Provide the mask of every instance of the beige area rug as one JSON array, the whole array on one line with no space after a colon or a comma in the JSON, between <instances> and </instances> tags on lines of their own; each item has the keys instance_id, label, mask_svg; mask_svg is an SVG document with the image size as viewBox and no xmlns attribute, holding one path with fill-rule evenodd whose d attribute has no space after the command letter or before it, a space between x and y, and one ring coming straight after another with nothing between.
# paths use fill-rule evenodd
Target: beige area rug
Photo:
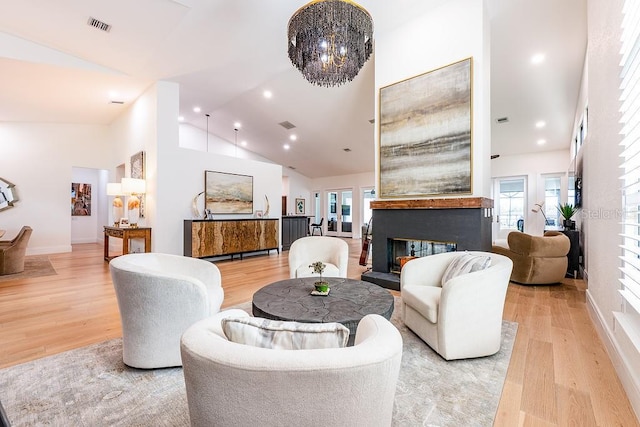
<instances>
[{"instance_id":1,"label":"beige area rug","mask_svg":"<svg viewBox=\"0 0 640 427\"><path fill-rule=\"evenodd\" d=\"M29 256L25 258L25 270L20 273L5 275L0 275L0 283L13 280L29 278L41 277L45 276L56 275L57 273L53 267L47 256Z\"/></svg>"},{"instance_id":2,"label":"beige area rug","mask_svg":"<svg viewBox=\"0 0 640 427\"><path fill-rule=\"evenodd\" d=\"M127 367L122 362L122 343L120 338L0 370L0 400L13 426L189 426L189 419L184 380L181 368L142 370ZM391 320L400 330L403 340L403 356L394 405L393 426L492 426L503 387L517 329L517 323L503 321L503 346L496 355L485 358L446 362L403 325L400 319L399 298L395 298L397 306ZM250 303L244 303L238 307L250 311ZM256 420L256 425L261 425L261 420Z\"/></svg>"}]
</instances>

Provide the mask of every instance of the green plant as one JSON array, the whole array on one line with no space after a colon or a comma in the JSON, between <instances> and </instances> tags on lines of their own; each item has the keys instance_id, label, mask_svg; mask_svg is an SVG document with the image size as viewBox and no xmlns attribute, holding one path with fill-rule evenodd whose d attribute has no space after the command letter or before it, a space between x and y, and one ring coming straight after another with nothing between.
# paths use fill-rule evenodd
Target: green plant
<instances>
[{"instance_id":1,"label":"green plant","mask_svg":"<svg viewBox=\"0 0 640 427\"><path fill-rule=\"evenodd\" d=\"M570 220L573 215L577 212L577 208L575 208L572 204L566 203L564 204L559 204L557 208L559 212L565 220Z\"/></svg>"}]
</instances>

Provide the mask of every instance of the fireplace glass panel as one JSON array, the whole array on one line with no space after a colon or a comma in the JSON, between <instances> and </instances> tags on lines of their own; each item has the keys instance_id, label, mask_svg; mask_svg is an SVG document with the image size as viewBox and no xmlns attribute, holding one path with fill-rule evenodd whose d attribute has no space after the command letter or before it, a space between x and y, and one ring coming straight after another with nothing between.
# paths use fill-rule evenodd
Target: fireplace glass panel
<instances>
[{"instance_id":1,"label":"fireplace glass panel","mask_svg":"<svg viewBox=\"0 0 640 427\"><path fill-rule=\"evenodd\" d=\"M403 265L410 260L416 258L446 252L452 252L457 250L457 244L454 242L447 242L427 240L396 239L388 239L389 267L390 272L399 274Z\"/></svg>"}]
</instances>

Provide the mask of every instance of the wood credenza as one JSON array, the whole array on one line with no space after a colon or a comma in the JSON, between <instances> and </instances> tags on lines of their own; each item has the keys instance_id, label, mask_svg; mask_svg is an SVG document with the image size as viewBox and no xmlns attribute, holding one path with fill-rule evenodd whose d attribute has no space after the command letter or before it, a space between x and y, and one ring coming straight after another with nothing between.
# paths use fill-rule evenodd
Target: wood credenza
<instances>
[{"instance_id":1,"label":"wood credenza","mask_svg":"<svg viewBox=\"0 0 640 427\"><path fill-rule=\"evenodd\" d=\"M242 254L266 250L268 252L273 249L279 251L279 219L226 219L222 220L184 220L184 255L199 258L223 256L230 255L232 259L234 255L239 255L242 260Z\"/></svg>"}]
</instances>

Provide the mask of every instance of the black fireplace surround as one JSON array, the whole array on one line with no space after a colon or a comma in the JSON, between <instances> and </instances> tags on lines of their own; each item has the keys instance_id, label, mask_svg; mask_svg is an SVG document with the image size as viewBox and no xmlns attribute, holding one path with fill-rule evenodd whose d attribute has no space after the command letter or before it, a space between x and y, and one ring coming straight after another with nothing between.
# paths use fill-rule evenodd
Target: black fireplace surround
<instances>
[{"instance_id":1,"label":"black fireplace surround","mask_svg":"<svg viewBox=\"0 0 640 427\"><path fill-rule=\"evenodd\" d=\"M433 199L376 201L370 202L373 210L372 233L372 270L362 274L361 279L391 289L400 290L400 278L398 274L390 272L388 243L395 239L425 240L456 243L458 251L470 250L491 252L492 212L493 200L485 198L450 198L448 199Z\"/></svg>"}]
</instances>

